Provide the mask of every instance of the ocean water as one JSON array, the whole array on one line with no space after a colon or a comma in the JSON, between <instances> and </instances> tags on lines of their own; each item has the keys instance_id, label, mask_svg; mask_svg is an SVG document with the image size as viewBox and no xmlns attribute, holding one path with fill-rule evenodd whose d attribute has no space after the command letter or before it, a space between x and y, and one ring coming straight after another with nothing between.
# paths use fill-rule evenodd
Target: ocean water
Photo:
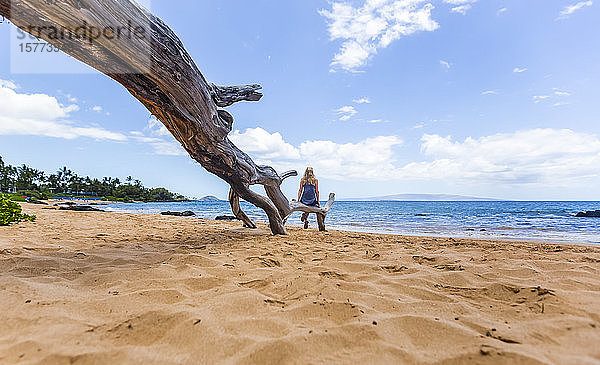
<instances>
[{"instance_id":1,"label":"ocean water","mask_svg":"<svg viewBox=\"0 0 600 365\"><path fill-rule=\"evenodd\" d=\"M351 231L441 237L507 239L587 243L600 244L600 218L575 218L576 212L600 209L600 202L513 202L509 201L469 202L350 202L340 201L335 203L327 218L326 224L329 228ZM212 219L219 215L232 215L228 202L185 202L183 203L138 203L130 204L120 203L110 204L104 209L115 212L144 213L158 213L169 210L174 211L192 210L199 218ZM259 222L267 222L266 216L262 211L243 201L242 208L250 217ZM290 225L301 225L300 218L301 213L296 213L288 220ZM311 214L310 223L316 227L316 217Z\"/></svg>"}]
</instances>

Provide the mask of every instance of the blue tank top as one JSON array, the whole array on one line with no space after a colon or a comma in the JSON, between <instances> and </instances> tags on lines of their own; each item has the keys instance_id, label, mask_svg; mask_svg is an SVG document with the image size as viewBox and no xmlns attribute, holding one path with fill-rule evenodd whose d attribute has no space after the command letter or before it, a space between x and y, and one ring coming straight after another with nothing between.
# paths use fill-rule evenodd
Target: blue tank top
<instances>
[{"instance_id":1,"label":"blue tank top","mask_svg":"<svg viewBox=\"0 0 600 365\"><path fill-rule=\"evenodd\" d=\"M303 185L303 191L300 202L306 205L311 206L316 205L317 201L316 193L316 189L315 185L310 184L307 184Z\"/></svg>"}]
</instances>

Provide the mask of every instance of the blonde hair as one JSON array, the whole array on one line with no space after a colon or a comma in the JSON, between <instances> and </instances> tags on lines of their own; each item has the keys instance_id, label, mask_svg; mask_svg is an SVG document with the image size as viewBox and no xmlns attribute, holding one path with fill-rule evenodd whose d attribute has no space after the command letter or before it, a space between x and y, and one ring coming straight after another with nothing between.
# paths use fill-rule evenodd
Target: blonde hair
<instances>
[{"instance_id":1,"label":"blonde hair","mask_svg":"<svg viewBox=\"0 0 600 365\"><path fill-rule=\"evenodd\" d=\"M302 182L305 184L316 185L316 182L317 180L314 174L313 168L311 167L307 167L307 168L302 179Z\"/></svg>"}]
</instances>

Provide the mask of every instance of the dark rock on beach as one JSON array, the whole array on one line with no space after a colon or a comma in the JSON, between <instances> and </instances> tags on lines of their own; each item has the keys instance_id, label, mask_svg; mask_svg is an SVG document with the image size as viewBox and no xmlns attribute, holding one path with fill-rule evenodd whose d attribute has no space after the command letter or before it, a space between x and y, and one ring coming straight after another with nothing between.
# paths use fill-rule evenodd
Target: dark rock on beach
<instances>
[{"instance_id":1,"label":"dark rock on beach","mask_svg":"<svg viewBox=\"0 0 600 365\"><path fill-rule=\"evenodd\" d=\"M597 210L593 211L581 212L577 213L576 217L589 217L600 218L600 210Z\"/></svg>"},{"instance_id":2,"label":"dark rock on beach","mask_svg":"<svg viewBox=\"0 0 600 365\"><path fill-rule=\"evenodd\" d=\"M39 205L48 205L48 203L35 199L29 199L28 198L27 203Z\"/></svg>"},{"instance_id":3,"label":"dark rock on beach","mask_svg":"<svg viewBox=\"0 0 600 365\"><path fill-rule=\"evenodd\" d=\"M104 211L90 206L82 205L70 205L68 206L63 206L59 207L59 210L64 210L80 212L100 212Z\"/></svg>"},{"instance_id":4,"label":"dark rock on beach","mask_svg":"<svg viewBox=\"0 0 600 365\"><path fill-rule=\"evenodd\" d=\"M192 211L176 212L166 211L168 212L162 212L161 215L170 216L185 217L189 217L197 215L193 212Z\"/></svg>"},{"instance_id":5,"label":"dark rock on beach","mask_svg":"<svg viewBox=\"0 0 600 365\"><path fill-rule=\"evenodd\" d=\"M233 221L238 219L234 216L230 216L224 215L223 216L219 216L215 218L215 220L220 221Z\"/></svg>"},{"instance_id":6,"label":"dark rock on beach","mask_svg":"<svg viewBox=\"0 0 600 365\"><path fill-rule=\"evenodd\" d=\"M69 201L65 202L63 202L54 204L52 205L58 207L63 206L74 206L77 204L73 202L67 202Z\"/></svg>"}]
</instances>

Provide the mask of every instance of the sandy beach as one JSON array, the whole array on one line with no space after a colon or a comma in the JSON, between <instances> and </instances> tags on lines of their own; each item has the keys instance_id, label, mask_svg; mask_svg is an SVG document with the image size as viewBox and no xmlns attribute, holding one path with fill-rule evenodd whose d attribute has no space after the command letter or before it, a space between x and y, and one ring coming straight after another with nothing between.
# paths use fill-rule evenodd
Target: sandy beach
<instances>
[{"instance_id":1,"label":"sandy beach","mask_svg":"<svg viewBox=\"0 0 600 365\"><path fill-rule=\"evenodd\" d=\"M96 364L100 363L189 364L222 362L258 364L283 363L596 364L600 363L600 248L588 246L392 236L332 231L322 233L291 228L289 236L271 236L265 225L256 230L242 229L240 224L162 216L107 213L78 213L25 204L24 211L38 215L37 222L0 227L0 364Z\"/></svg>"}]
</instances>

